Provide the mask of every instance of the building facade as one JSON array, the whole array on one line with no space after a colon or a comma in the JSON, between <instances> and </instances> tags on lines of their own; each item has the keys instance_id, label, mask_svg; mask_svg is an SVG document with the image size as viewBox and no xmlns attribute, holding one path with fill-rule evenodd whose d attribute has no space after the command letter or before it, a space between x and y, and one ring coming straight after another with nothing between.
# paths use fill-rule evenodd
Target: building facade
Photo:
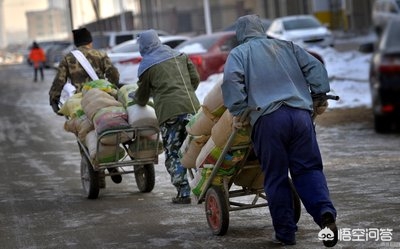
<instances>
[{"instance_id":1,"label":"building facade","mask_svg":"<svg viewBox=\"0 0 400 249\"><path fill-rule=\"evenodd\" d=\"M67 16L64 9L56 8L47 8L49 9L38 11L34 11L26 12L27 23L28 31L28 38L31 40L46 40L65 39L69 36L70 30L68 30Z\"/></svg>"},{"instance_id":2,"label":"building facade","mask_svg":"<svg viewBox=\"0 0 400 249\"><path fill-rule=\"evenodd\" d=\"M125 11L132 12L132 22L128 25L134 29L146 29L151 28L164 30L172 34L192 34L194 35L206 33L205 11L204 4L208 1L211 23L211 27L213 32L221 30L230 25L240 16L247 14L257 14L263 18L272 19L283 16L302 14L313 14L323 23L333 30L338 30L356 32L368 32L371 28L371 11L374 0L134 0L130 0L135 9L125 9ZM117 31L121 25L108 25L109 28L113 27L114 31ZM112 18L119 22L118 15ZM97 26L91 23L87 25L93 27ZM113 30L92 30L95 31L111 31ZM97 27L108 28L101 25ZM105 9L107 6L99 6Z\"/></svg>"}]
</instances>

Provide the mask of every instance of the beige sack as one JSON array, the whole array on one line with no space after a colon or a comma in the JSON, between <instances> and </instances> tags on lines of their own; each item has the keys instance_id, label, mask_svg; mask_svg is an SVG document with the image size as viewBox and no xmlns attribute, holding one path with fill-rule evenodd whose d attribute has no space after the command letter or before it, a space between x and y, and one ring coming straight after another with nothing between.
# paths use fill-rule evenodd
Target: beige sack
<instances>
[{"instance_id":1,"label":"beige sack","mask_svg":"<svg viewBox=\"0 0 400 249\"><path fill-rule=\"evenodd\" d=\"M216 118L221 117L224 112L226 109L223 102L223 98L221 86L223 81L223 77L220 77L220 78L213 87L207 94L204 99L202 105L206 107L210 114Z\"/></svg>"},{"instance_id":2,"label":"beige sack","mask_svg":"<svg viewBox=\"0 0 400 249\"><path fill-rule=\"evenodd\" d=\"M212 119L211 119L204 113L202 108L200 108L198 112L191 118L189 122L186 126L187 133L194 136L209 135L211 134L211 130L214 125L214 123Z\"/></svg>"},{"instance_id":3,"label":"beige sack","mask_svg":"<svg viewBox=\"0 0 400 249\"><path fill-rule=\"evenodd\" d=\"M202 148L209 138L210 137L205 135L199 136L195 136L188 134L181 147L178 153L182 165L186 168L196 168L196 160Z\"/></svg>"},{"instance_id":4,"label":"beige sack","mask_svg":"<svg viewBox=\"0 0 400 249\"><path fill-rule=\"evenodd\" d=\"M238 186L246 187L252 189L262 189L264 185L264 173L263 173L260 165L256 163L252 166L243 168L242 171L238 172L238 173L234 180L234 184Z\"/></svg>"},{"instance_id":5,"label":"beige sack","mask_svg":"<svg viewBox=\"0 0 400 249\"><path fill-rule=\"evenodd\" d=\"M128 152L131 157L137 159L155 158L159 154L163 153L163 148L162 141L160 137L158 137L158 134L154 134L150 136L141 136L139 137L129 145L129 149Z\"/></svg>"},{"instance_id":6,"label":"beige sack","mask_svg":"<svg viewBox=\"0 0 400 249\"><path fill-rule=\"evenodd\" d=\"M120 159L124 157L125 153L125 150L119 146L113 145L105 145L101 143L97 143L97 136L95 130L91 131L86 135L86 140L85 138L87 149L88 147L89 154L92 160L97 163L103 163L116 162ZM96 147L99 146L99 148Z\"/></svg>"},{"instance_id":7,"label":"beige sack","mask_svg":"<svg viewBox=\"0 0 400 249\"><path fill-rule=\"evenodd\" d=\"M216 146L221 147L221 148L225 146L229 138L233 131L233 116L227 109L218 121L212 128L211 132L211 136ZM231 146L241 145L243 144L247 144L251 142L251 127L250 126L240 129L238 129L235 137L233 141Z\"/></svg>"},{"instance_id":8,"label":"beige sack","mask_svg":"<svg viewBox=\"0 0 400 249\"><path fill-rule=\"evenodd\" d=\"M86 92L83 97L81 103L83 110L90 120L92 120L95 114L101 109L105 107L114 106L122 106L122 104L109 94L101 90L96 88L92 88Z\"/></svg>"}]
</instances>

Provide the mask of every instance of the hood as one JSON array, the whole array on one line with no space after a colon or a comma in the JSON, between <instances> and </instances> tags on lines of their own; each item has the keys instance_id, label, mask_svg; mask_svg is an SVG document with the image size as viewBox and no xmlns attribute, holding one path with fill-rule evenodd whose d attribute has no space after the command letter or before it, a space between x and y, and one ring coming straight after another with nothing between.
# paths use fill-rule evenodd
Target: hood
<instances>
[{"instance_id":1,"label":"hood","mask_svg":"<svg viewBox=\"0 0 400 249\"><path fill-rule=\"evenodd\" d=\"M239 18L236 23L236 34L238 42L241 44L252 38L257 37L266 37L266 35L264 27L261 20L258 15L247 15Z\"/></svg>"},{"instance_id":2,"label":"hood","mask_svg":"<svg viewBox=\"0 0 400 249\"><path fill-rule=\"evenodd\" d=\"M139 66L138 73L138 77L149 68L152 66L172 58L177 56L181 53L172 49L168 46L162 44L160 40L156 31L152 29L139 33L138 41L139 45L139 52L143 58Z\"/></svg>"}]
</instances>

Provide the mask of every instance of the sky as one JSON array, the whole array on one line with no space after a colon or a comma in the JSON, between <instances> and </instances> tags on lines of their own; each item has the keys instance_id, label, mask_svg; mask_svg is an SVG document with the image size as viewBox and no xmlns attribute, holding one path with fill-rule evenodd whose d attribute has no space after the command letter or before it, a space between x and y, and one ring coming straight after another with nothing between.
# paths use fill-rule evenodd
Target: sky
<instances>
[{"instance_id":1,"label":"sky","mask_svg":"<svg viewBox=\"0 0 400 249\"><path fill-rule=\"evenodd\" d=\"M331 90L328 94L336 95L340 97L339 101L328 100L328 110L331 108L343 108L366 107L371 107L371 98L368 81L369 69L369 62L371 58L371 54L365 54L355 51L339 52L333 48L320 48L314 47L309 49L320 54L324 60L330 81L330 86ZM204 98L213 86L222 78L222 74L210 76L207 81L201 82L196 92L197 96L202 104Z\"/></svg>"}]
</instances>

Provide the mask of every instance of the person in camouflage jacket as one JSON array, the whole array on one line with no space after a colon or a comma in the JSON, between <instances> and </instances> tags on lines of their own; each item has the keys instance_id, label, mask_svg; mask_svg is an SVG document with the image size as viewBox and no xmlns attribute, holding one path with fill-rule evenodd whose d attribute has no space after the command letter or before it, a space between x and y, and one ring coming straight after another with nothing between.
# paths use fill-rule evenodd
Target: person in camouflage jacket
<instances>
[{"instance_id":1,"label":"person in camouflage jacket","mask_svg":"<svg viewBox=\"0 0 400 249\"><path fill-rule=\"evenodd\" d=\"M50 104L54 112L58 115L63 115L58 113L61 94L64 86L69 78L71 82L76 88L77 93L81 92L83 85L93 80L91 78L72 53L70 51L63 59L60 63L57 74L56 74L49 92L50 100L49 98ZM74 43L76 47L87 59L89 63L90 63L99 79L104 79L118 86L119 80L119 72L112 64L110 59L105 53L92 48L92 37L90 32L85 28L80 28L82 29L73 30ZM120 183L122 180L122 176L118 174L115 174L110 176L114 183ZM109 173L114 173L118 172L118 168L108 168ZM103 176L102 183L104 188L105 180Z\"/></svg>"},{"instance_id":2,"label":"person in camouflage jacket","mask_svg":"<svg viewBox=\"0 0 400 249\"><path fill-rule=\"evenodd\" d=\"M58 70L49 92L50 100L49 100L54 112L59 115L58 111L61 92L68 78L70 79L72 84L76 87L76 92L81 92L83 84L92 80L83 67L79 63L78 61L72 53L68 53L59 64ZM92 37L90 32L85 28L80 28L82 29L73 30L74 43L77 49L82 52L92 66L97 75L100 79L106 79L117 86L119 82L119 71L114 67L106 53L97 50L92 48Z\"/></svg>"}]
</instances>

